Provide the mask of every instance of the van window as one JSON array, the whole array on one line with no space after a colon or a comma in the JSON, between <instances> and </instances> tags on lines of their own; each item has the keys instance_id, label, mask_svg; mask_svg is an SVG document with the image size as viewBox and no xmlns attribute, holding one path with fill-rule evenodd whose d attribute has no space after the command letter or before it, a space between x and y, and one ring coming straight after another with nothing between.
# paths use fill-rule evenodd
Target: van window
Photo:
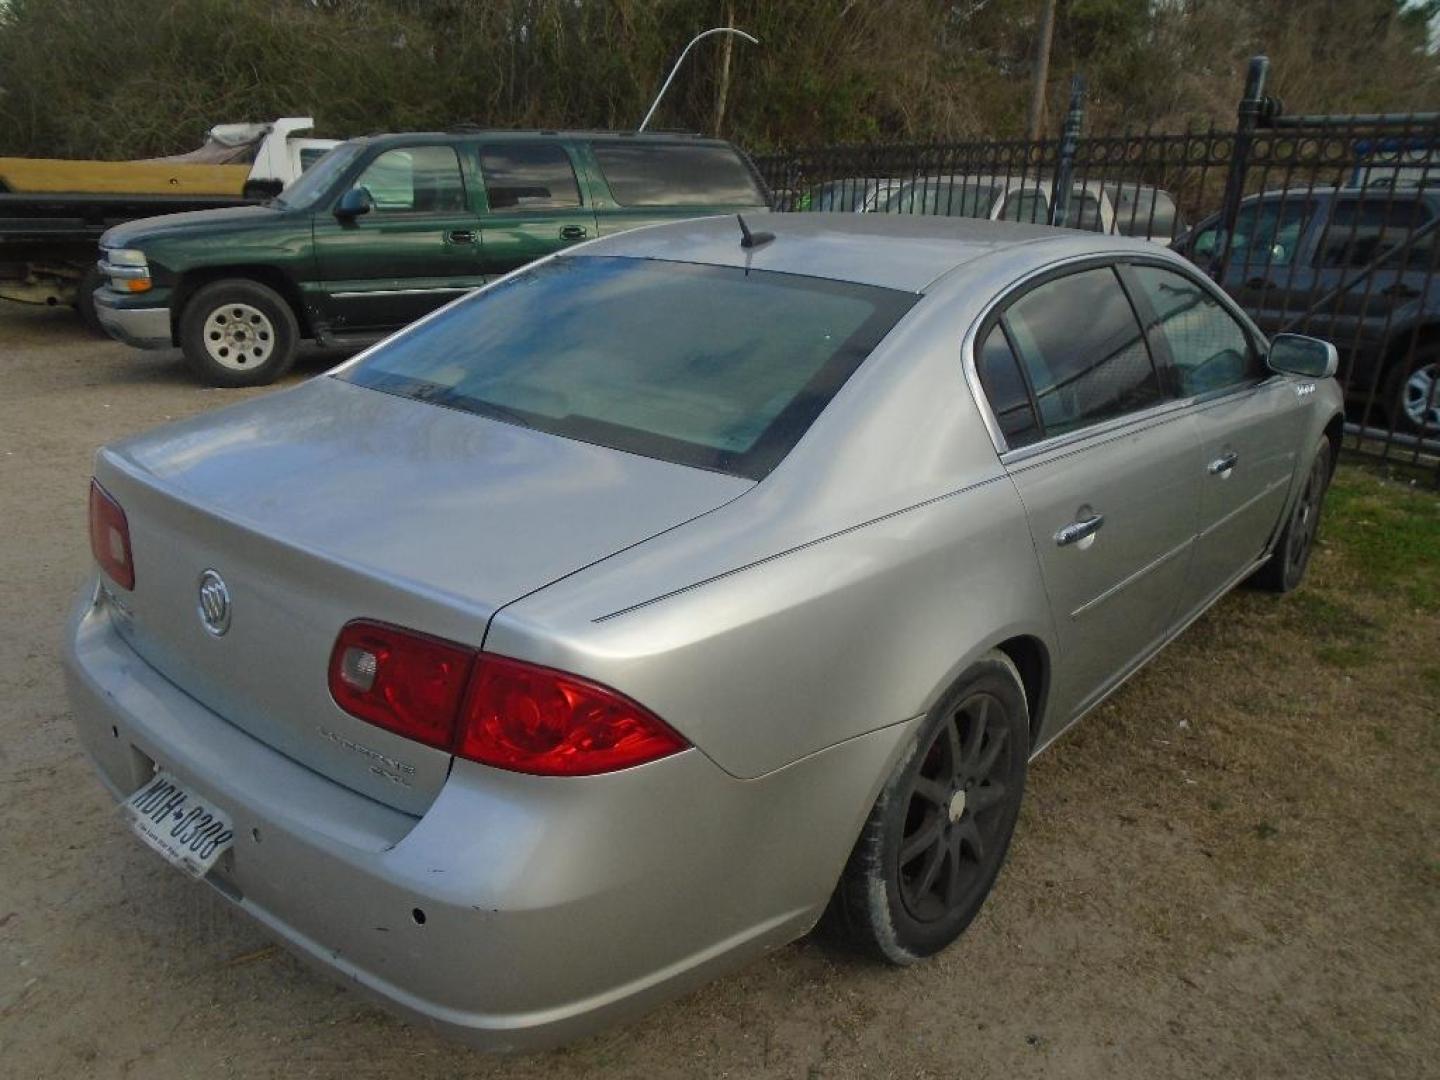
<instances>
[{"instance_id":1,"label":"van window","mask_svg":"<svg viewBox=\"0 0 1440 1080\"><path fill-rule=\"evenodd\" d=\"M726 146L644 143L596 142L591 147L615 202L623 206L683 206L714 205L767 206L767 200L750 169L734 150Z\"/></svg>"}]
</instances>

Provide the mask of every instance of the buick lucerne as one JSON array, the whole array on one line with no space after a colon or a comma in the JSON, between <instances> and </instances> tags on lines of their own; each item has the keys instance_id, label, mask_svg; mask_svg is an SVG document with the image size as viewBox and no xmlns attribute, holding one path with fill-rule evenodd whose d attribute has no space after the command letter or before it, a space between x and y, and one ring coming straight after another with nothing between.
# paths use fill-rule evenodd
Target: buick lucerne
<instances>
[{"instance_id":1,"label":"buick lucerne","mask_svg":"<svg viewBox=\"0 0 1440 1080\"><path fill-rule=\"evenodd\" d=\"M1265 338L1228 297L1180 257L1143 241L1000 222L820 214L676 222L593 241L511 273L318 378L101 449L90 494L94 570L66 629L67 678L84 747L139 838L179 868L207 882L300 954L405 1013L496 1050L546 1046L626 1016L824 923L872 955L901 965L940 951L970 923L998 876L1019 811L1029 761L1235 584L1248 579L1282 593L1297 586L1307 566L1342 424L1333 347L1306 337Z\"/></svg>"}]
</instances>

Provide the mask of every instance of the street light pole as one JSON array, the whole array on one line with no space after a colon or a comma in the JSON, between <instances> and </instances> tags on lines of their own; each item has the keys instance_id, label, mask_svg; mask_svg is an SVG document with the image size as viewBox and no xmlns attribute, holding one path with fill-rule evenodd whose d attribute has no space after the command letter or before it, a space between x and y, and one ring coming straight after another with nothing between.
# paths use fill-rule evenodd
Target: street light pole
<instances>
[{"instance_id":1,"label":"street light pole","mask_svg":"<svg viewBox=\"0 0 1440 1080\"><path fill-rule=\"evenodd\" d=\"M677 60L637 130L641 133L645 130L684 60L694 45L704 38L717 34L732 34L758 45L760 40L743 31L730 27L716 27L697 34L687 45Z\"/></svg>"}]
</instances>

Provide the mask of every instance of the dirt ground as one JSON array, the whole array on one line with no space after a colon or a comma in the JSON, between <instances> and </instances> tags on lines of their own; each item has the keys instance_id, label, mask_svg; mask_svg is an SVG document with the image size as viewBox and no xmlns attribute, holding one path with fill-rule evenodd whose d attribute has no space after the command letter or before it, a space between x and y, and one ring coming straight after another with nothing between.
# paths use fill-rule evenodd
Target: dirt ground
<instances>
[{"instance_id":1,"label":"dirt ground","mask_svg":"<svg viewBox=\"0 0 1440 1080\"><path fill-rule=\"evenodd\" d=\"M0 308L0 1073L7 1077L547 1077L1176 1077L1420 1077L1440 1070L1440 748L1434 703L1440 693L1440 500L1351 467L1343 468L1310 584L1286 600L1243 591L1227 599L1035 765L1015 846L992 899L962 941L926 966L886 970L804 939L638 1022L549 1055L490 1059L397 1020L302 967L211 890L182 878L127 835L76 745L56 656L64 610L87 567L86 490L91 451L102 442L235 400L245 392L199 389L174 354L143 354L87 336L68 312ZM324 357L300 365L293 379L324 369Z\"/></svg>"}]
</instances>

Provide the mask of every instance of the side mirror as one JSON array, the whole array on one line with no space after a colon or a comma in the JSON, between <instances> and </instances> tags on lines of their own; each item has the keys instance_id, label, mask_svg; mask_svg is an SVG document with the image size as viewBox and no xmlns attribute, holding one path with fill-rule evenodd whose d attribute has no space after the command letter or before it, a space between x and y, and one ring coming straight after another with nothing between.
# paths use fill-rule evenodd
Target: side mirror
<instances>
[{"instance_id":1,"label":"side mirror","mask_svg":"<svg viewBox=\"0 0 1440 1080\"><path fill-rule=\"evenodd\" d=\"M1268 367L1274 372L1318 379L1333 377L1338 369L1338 355L1334 344L1316 338L1295 334L1279 334L1272 340L1267 359Z\"/></svg>"},{"instance_id":2,"label":"side mirror","mask_svg":"<svg viewBox=\"0 0 1440 1080\"><path fill-rule=\"evenodd\" d=\"M367 213L373 209L374 201L372 196L367 188L359 187L347 191L341 198L334 211L336 218L351 219Z\"/></svg>"}]
</instances>

